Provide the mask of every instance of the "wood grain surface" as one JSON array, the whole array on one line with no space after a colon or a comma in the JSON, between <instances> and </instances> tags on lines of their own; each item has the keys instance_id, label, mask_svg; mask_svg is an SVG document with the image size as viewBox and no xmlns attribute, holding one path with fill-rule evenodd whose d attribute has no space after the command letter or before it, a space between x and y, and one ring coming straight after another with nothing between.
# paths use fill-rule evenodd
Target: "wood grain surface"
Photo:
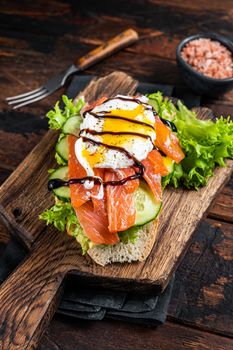
<instances>
[{"instance_id":1,"label":"wood grain surface","mask_svg":"<svg viewBox=\"0 0 233 350\"><path fill-rule=\"evenodd\" d=\"M233 291L232 265L233 257L233 247L232 224L217 221L211 219L207 219L202 221L195 233L190 247L176 274L176 281L169 310L169 320L179 320L184 324L188 324L209 331L227 335L233 338L233 309L232 305Z\"/></svg>"},{"instance_id":2,"label":"wood grain surface","mask_svg":"<svg viewBox=\"0 0 233 350\"><path fill-rule=\"evenodd\" d=\"M50 321L58 305L62 291L62 283L66 273L68 264L72 269L72 262L76 257L77 252L65 235L60 235L58 240L57 233L49 229L44 232L36 243L30 255L6 281L0 288L0 302L1 306L0 315L0 350L12 350L31 349L36 347L40 338ZM41 258L45 253L46 259Z\"/></svg>"},{"instance_id":3,"label":"wood grain surface","mask_svg":"<svg viewBox=\"0 0 233 350\"><path fill-rule=\"evenodd\" d=\"M49 130L41 141L32 151L26 160L21 163L17 169L17 174L13 173L1 187L0 192L0 203L0 216L13 235L18 235L24 241L26 245L30 246L40 233L44 227L44 223L38 219L39 214L43 211L46 206L52 206L53 202L53 198L45 186L44 177L46 173L48 178L48 169L55 167L54 153L55 155L54 148L58 135L58 133ZM35 204L35 197L40 197L39 201ZM9 190L11 191L11 195L9 197Z\"/></svg>"},{"instance_id":4,"label":"wood grain surface","mask_svg":"<svg viewBox=\"0 0 233 350\"><path fill-rule=\"evenodd\" d=\"M52 204L52 196L48 193L47 186L48 168L54 165L54 154L52 150L57 137L56 133L49 131L17 169L1 187L0 191L2 195L2 218L29 247L34 242L34 246L30 255L6 281L0 289L0 350L12 350L31 349L36 347L41 336L54 313L58 304L63 280L67 272L77 269L82 273L82 267L92 275L89 269L90 262L83 259L80 248L75 241L67 235L59 233L50 226L42 232L41 222L37 222L39 213L47 207L48 203ZM120 72L115 72L106 77L93 80L82 93L87 101L91 102L102 94L110 97L120 93L133 93L136 88L136 81L125 74ZM41 197L37 204L36 198ZM32 169L29 176L28 169ZM39 240L36 239L40 232ZM4 210L5 205L8 209ZM12 190L12 196L9 195Z\"/></svg>"},{"instance_id":5,"label":"wood grain surface","mask_svg":"<svg viewBox=\"0 0 233 350\"><path fill-rule=\"evenodd\" d=\"M154 349L153 350L219 350L231 350L233 346L233 340L205 332L169 322L162 326L156 329L114 321L89 322L81 320L73 320L69 318L59 316L53 321L53 326L48 329L38 350L70 350L71 346L74 349L85 349L92 350L101 349L116 350L116 345L123 350L129 349L142 350ZM98 339L98 344L96 344L96 334L100 335Z\"/></svg>"},{"instance_id":6,"label":"wood grain surface","mask_svg":"<svg viewBox=\"0 0 233 350\"><path fill-rule=\"evenodd\" d=\"M105 0L95 4L90 0L76 2L52 0L45 4L43 0L31 1L2 0L0 6L0 85L1 89L0 110L0 184L6 179L39 141L45 132L47 123L43 118L47 111L61 95L62 90L40 102L18 111L8 110L3 98L37 88L50 77L65 69L75 58L80 57L109 38L130 27L138 31L140 35L140 41L89 70L94 75L109 73L116 69L122 70L143 81L178 85L182 83L176 69L175 56L175 48L179 41L189 34L212 31L231 37L233 28L232 1L205 0L189 1L172 0L132 1L112 1L111 5ZM232 225L233 209L233 183L231 179L217 195L208 211L207 216L213 218L200 226L193 238L191 246L176 274L175 291L169 315L170 322L156 330L149 330L145 327L116 322L105 321L101 323L95 322L73 321L67 318L55 317L42 341L43 350L69 349L71 344L74 349L91 349L94 343L96 349L113 349L117 347L124 349L140 348L171 349L171 346L178 349L232 349L232 341L228 338L233 336L231 325L233 325L231 303L233 288L232 280L226 276L231 274L232 268ZM232 114L233 108L233 91L224 96L219 96L218 100L202 99L202 104L211 108L216 116ZM9 237L6 230L3 226L0 230L0 236L5 243ZM207 327L208 333L202 330ZM228 337L216 335L220 333Z\"/></svg>"},{"instance_id":7,"label":"wood grain surface","mask_svg":"<svg viewBox=\"0 0 233 350\"><path fill-rule=\"evenodd\" d=\"M67 268L67 273L70 269L77 270L77 274L83 274L94 276L99 280L106 279L105 283L114 280L114 285L122 288L124 283L128 287L139 283L142 288L157 287L157 291L162 291L166 286L172 273L176 268L187 247L193 232L218 191L224 184L231 174L233 162L229 162L226 168L217 168L213 177L209 180L208 185L198 191L166 189L163 199L163 208L159 222L159 237L147 261L130 264L114 264L104 267L98 266L87 256L81 256L77 247L77 255L76 262L70 263L71 267ZM52 205L52 198L47 189L47 170L54 166L54 144L57 136L52 132L48 132L38 145L1 187L0 194L0 212L4 218L29 246L35 241L45 224L37 219L41 212ZM123 94L131 91L136 88L136 82L124 73L117 72L110 75L91 82L84 92L85 98L90 102L106 95L111 96L117 91ZM204 119L209 112L204 109L199 109L200 118ZM59 232L57 240L62 239ZM46 259L46 250L43 258Z\"/></svg>"},{"instance_id":8,"label":"wood grain surface","mask_svg":"<svg viewBox=\"0 0 233 350\"><path fill-rule=\"evenodd\" d=\"M25 242L30 247L31 243L36 242L29 258L13 273L0 290L0 300L1 308L0 315L2 331L1 346L3 350L19 349L23 347L29 349L38 343L40 337L52 316L59 300L59 292L63 279L68 272L90 277L97 282L115 288L136 288L141 290L156 287L158 291L162 291L166 286L172 273L176 268L187 247L193 233L198 223L209 206L214 196L230 175L232 162L228 162L228 167L218 168L206 187L198 191L179 190L169 189L164 192L164 204L159 225L159 238L146 261L129 264L114 264L104 267L98 266L87 256L82 256L80 249L74 240L57 231L52 227L46 228L40 236L44 224L36 218L40 212L52 204L52 198L47 189L47 172L54 164L54 152L52 152L57 137L56 133L49 131L42 140L1 187L0 192L1 214L5 222L9 222L12 228ZM116 72L105 77L92 81L83 93L86 100L90 102L102 96L111 96L117 93L133 93L136 87L136 82L124 73ZM201 119L206 114L206 110L199 109Z\"/></svg>"}]
</instances>

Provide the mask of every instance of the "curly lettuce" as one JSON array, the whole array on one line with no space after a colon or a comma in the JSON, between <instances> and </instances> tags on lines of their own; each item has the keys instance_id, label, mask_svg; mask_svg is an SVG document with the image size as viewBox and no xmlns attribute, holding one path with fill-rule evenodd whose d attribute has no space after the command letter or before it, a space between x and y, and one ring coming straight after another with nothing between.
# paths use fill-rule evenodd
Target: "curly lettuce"
<instances>
[{"instance_id":1,"label":"curly lettuce","mask_svg":"<svg viewBox=\"0 0 233 350\"><path fill-rule=\"evenodd\" d=\"M81 98L80 97L76 104L74 104L72 99L70 99L65 95L63 95L62 98L63 104L64 102L64 107L60 109L59 101L57 101L53 109L49 111L46 115L48 119L49 128L52 129L57 130L62 129L63 126L67 120L71 117L76 116L80 116L80 121L81 123L81 119L80 112L85 103L83 99Z\"/></svg>"},{"instance_id":2,"label":"curly lettuce","mask_svg":"<svg viewBox=\"0 0 233 350\"><path fill-rule=\"evenodd\" d=\"M80 114L80 112L85 103L83 99L84 98L79 98L79 99L76 104L74 104L72 99L69 99L66 95L62 95L62 99L64 106L62 109L59 104L60 104L59 101L56 102L55 107L46 114L46 116L48 119L49 128L52 129L57 130L62 129L66 121L70 118L75 116L79 119L79 123L83 122L82 121L82 118ZM63 166L67 164L67 163L56 151L55 156L55 158L57 162L57 164ZM63 132L62 131L58 139L58 142L65 136Z\"/></svg>"},{"instance_id":3,"label":"curly lettuce","mask_svg":"<svg viewBox=\"0 0 233 350\"><path fill-rule=\"evenodd\" d=\"M72 233L72 236L76 238L76 239L80 244L82 249L83 255L94 245L84 233L82 228L78 221L77 217L71 203L67 202L64 202L57 200L55 204L51 208L46 210L41 214L38 219L45 220L47 225L51 224L60 231L64 232L64 231L68 230L68 232Z\"/></svg>"},{"instance_id":4,"label":"curly lettuce","mask_svg":"<svg viewBox=\"0 0 233 350\"><path fill-rule=\"evenodd\" d=\"M202 120L198 119L196 113L190 110L180 101L178 101L176 107L169 98L164 98L160 92L152 94L148 95L150 104L153 105L159 116L174 123L177 129L177 134L182 148L185 154L185 157L180 164L176 164L173 174L166 180L166 184L171 183L175 188L183 185L188 188L193 188L197 190L200 187L206 185L207 181L213 174L214 169L216 165L225 166L225 158L233 158L233 123L229 117L225 119L222 117L215 121L209 120Z\"/></svg>"}]
</instances>

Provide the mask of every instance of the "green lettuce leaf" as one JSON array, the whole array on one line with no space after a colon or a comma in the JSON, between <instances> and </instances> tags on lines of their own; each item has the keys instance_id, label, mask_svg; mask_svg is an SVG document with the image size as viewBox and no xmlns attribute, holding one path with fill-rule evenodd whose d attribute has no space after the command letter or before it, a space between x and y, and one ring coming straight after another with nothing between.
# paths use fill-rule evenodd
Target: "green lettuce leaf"
<instances>
[{"instance_id":1,"label":"green lettuce leaf","mask_svg":"<svg viewBox=\"0 0 233 350\"><path fill-rule=\"evenodd\" d=\"M66 227L67 220L72 216L74 211L70 203L66 203L57 200L57 201L54 206L53 206L49 209L45 210L41 215L40 213L39 219L44 220L45 220L47 225L52 224L60 231L65 231Z\"/></svg>"},{"instance_id":2,"label":"green lettuce leaf","mask_svg":"<svg viewBox=\"0 0 233 350\"><path fill-rule=\"evenodd\" d=\"M81 97L78 101L74 106L73 100L68 98L67 96L63 95L62 100L64 104L64 108L62 110L59 105L59 101L56 102L54 109L50 110L46 115L48 119L49 128L57 130L62 128L67 119L74 116L79 116L81 110L85 103L83 99ZM80 118L80 123L81 121L81 116Z\"/></svg>"},{"instance_id":3,"label":"green lettuce leaf","mask_svg":"<svg viewBox=\"0 0 233 350\"><path fill-rule=\"evenodd\" d=\"M148 98L149 96L149 104L152 105L158 114L158 115L164 119L166 119L172 121L172 120L176 113L176 108L172 102L168 99L163 97L162 93L159 90L158 92L151 94L147 95Z\"/></svg>"},{"instance_id":4,"label":"green lettuce leaf","mask_svg":"<svg viewBox=\"0 0 233 350\"><path fill-rule=\"evenodd\" d=\"M118 235L120 239L121 242L125 244L130 243L135 243L136 240L138 236L138 234L139 228L140 230L142 226L134 226L124 231L118 233Z\"/></svg>"},{"instance_id":5,"label":"green lettuce leaf","mask_svg":"<svg viewBox=\"0 0 233 350\"><path fill-rule=\"evenodd\" d=\"M57 201L54 206L49 209L45 210L42 214L41 213L38 219L45 220L47 225L51 224L60 231L64 232L67 228L69 232L72 232L72 234L77 240L80 244L82 249L83 254L85 254L89 248L93 247L93 243L89 239L84 233L82 228L78 221L77 217L71 203L66 203L61 201Z\"/></svg>"},{"instance_id":6,"label":"green lettuce leaf","mask_svg":"<svg viewBox=\"0 0 233 350\"><path fill-rule=\"evenodd\" d=\"M176 187L183 185L189 188L193 188L197 189L201 186L205 186L209 178L213 175L213 171L216 165L225 166L225 158L233 158L233 123L228 116L227 120L222 117L215 121L209 120L199 120L195 112L190 110L179 100L176 107L169 98L163 98L161 92L152 94L148 95L150 104L153 105L159 116L173 122L177 129L177 134L182 148L185 154L185 157L180 164L175 164L175 168L173 173L162 182L164 186L170 183Z\"/></svg>"}]
</instances>

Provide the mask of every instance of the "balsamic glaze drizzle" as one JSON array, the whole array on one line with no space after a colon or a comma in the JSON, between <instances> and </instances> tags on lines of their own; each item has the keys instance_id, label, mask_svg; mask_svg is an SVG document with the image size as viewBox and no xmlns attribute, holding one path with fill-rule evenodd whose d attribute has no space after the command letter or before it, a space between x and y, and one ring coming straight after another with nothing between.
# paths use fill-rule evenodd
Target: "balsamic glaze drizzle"
<instances>
[{"instance_id":1,"label":"balsamic glaze drizzle","mask_svg":"<svg viewBox=\"0 0 233 350\"><path fill-rule=\"evenodd\" d=\"M122 185L129 181L139 179L143 176L143 172L142 169L138 169L140 170L139 172L135 172L135 174L124 178L123 179L114 181L115 180L109 181L103 181L99 178L97 177L87 176L83 178L77 178L71 179L66 181L61 179L50 179L48 182L48 189L51 191L57 188L64 186L69 186L73 184L84 184L86 180L87 181L92 181L96 184L100 184L102 183L104 187L109 186L107 185L114 186Z\"/></svg>"}]
</instances>

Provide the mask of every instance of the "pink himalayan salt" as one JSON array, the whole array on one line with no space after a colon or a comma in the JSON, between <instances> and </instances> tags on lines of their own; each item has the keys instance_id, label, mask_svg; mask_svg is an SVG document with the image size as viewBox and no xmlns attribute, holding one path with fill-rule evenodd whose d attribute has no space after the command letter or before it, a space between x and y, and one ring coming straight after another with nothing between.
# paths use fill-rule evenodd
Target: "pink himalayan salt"
<instances>
[{"instance_id":1,"label":"pink himalayan salt","mask_svg":"<svg viewBox=\"0 0 233 350\"><path fill-rule=\"evenodd\" d=\"M196 70L206 76L217 79L222 79L229 78L233 77L233 57L231 52L224 46L220 42L209 39L204 38L200 38L189 42L185 45L181 52L182 58Z\"/></svg>"}]
</instances>

